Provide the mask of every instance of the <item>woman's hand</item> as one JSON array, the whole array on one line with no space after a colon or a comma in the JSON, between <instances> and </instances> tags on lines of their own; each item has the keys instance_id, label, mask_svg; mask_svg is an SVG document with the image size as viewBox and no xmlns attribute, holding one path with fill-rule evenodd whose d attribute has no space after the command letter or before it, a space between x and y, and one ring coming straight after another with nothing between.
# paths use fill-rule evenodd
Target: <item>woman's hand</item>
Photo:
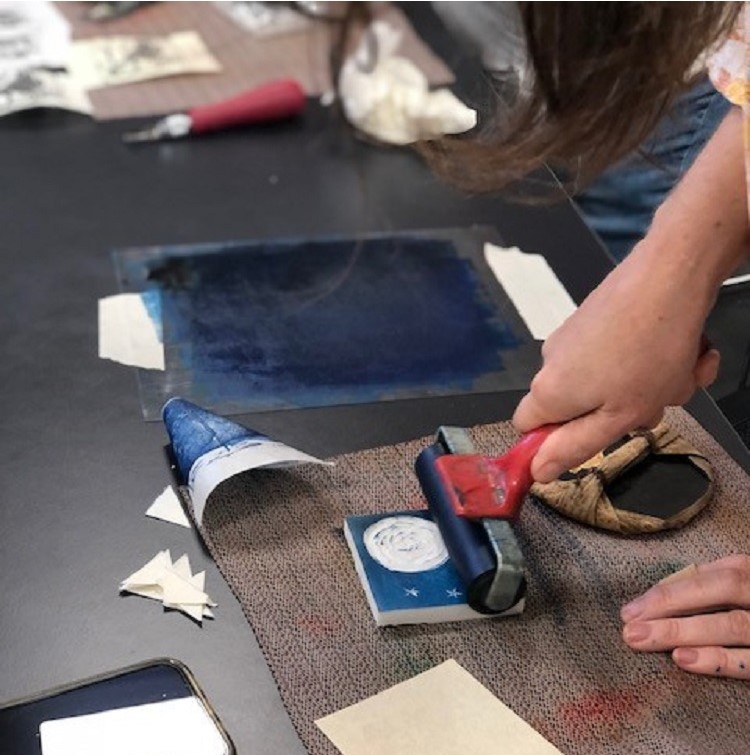
<instances>
[{"instance_id":1,"label":"woman's hand","mask_svg":"<svg viewBox=\"0 0 750 755\"><path fill-rule=\"evenodd\" d=\"M711 305L714 292L707 290L704 279L687 274L681 260L677 265L663 249L638 248L588 297L578 310L548 338L542 350L544 364L515 413L514 422L523 433L543 424L564 423L542 446L531 469L536 481L548 482L564 471L583 462L627 432L639 427L652 427L659 422L666 406L684 404L698 387L708 386L715 378L720 358L717 350L702 351L701 338L706 314Z\"/></svg>"},{"instance_id":2,"label":"woman's hand","mask_svg":"<svg viewBox=\"0 0 750 755\"><path fill-rule=\"evenodd\" d=\"M690 567L666 578L638 598L622 608L621 615L624 622L623 639L633 650L648 652L671 650L674 663L681 668L693 673L725 676L750 680L750 555L732 555L714 562Z\"/></svg>"},{"instance_id":3,"label":"woman's hand","mask_svg":"<svg viewBox=\"0 0 750 755\"><path fill-rule=\"evenodd\" d=\"M683 179L657 212L647 236L546 342L543 349L544 364L512 418L518 429L524 433L544 424L563 423L562 427L550 435L537 454L531 470L536 481L548 482L565 470L582 463L629 431L658 423L666 406L683 404L697 388L711 384L718 370L719 352L703 349L701 341L702 328L721 284L747 254L748 217L741 110L733 108Z\"/></svg>"}]
</instances>

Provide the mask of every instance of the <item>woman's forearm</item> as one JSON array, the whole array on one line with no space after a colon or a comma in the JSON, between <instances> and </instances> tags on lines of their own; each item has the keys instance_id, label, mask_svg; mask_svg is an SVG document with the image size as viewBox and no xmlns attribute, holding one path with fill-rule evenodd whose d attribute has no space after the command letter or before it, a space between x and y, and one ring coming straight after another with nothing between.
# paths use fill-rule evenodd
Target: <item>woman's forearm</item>
<instances>
[{"instance_id":1,"label":"woman's forearm","mask_svg":"<svg viewBox=\"0 0 750 755\"><path fill-rule=\"evenodd\" d=\"M657 275L663 271L677 284L689 286L697 294L696 306L702 306L707 313L723 280L730 275L748 254L748 196L745 166L742 112L733 107L686 175L657 211L648 234L632 254L646 257Z\"/></svg>"},{"instance_id":2,"label":"woman's forearm","mask_svg":"<svg viewBox=\"0 0 750 755\"><path fill-rule=\"evenodd\" d=\"M741 112L731 112L678 186L659 209L647 236L583 303L580 308L549 337L543 347L544 364L515 413L514 421L521 432L549 423L563 423L543 444L531 468L536 480L549 481L565 470L580 464L630 430L658 422L666 406L684 404L696 389L713 381L718 367L718 353L700 346L704 325L721 283L747 254L748 218Z\"/></svg>"}]
</instances>

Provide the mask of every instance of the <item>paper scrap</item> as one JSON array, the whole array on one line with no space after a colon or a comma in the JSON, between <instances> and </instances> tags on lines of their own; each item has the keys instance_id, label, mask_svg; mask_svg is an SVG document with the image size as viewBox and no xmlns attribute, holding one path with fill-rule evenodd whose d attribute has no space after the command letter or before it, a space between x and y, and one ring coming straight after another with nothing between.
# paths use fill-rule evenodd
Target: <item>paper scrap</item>
<instances>
[{"instance_id":1,"label":"paper scrap","mask_svg":"<svg viewBox=\"0 0 750 755\"><path fill-rule=\"evenodd\" d=\"M64 68L68 60L71 33L69 23L51 2L0 2L0 88L4 88L6 77L11 80L18 73L39 67L56 68Z\"/></svg>"},{"instance_id":2,"label":"paper scrap","mask_svg":"<svg viewBox=\"0 0 750 755\"><path fill-rule=\"evenodd\" d=\"M0 74L0 117L13 113L38 108L55 108L89 115L93 112L92 105L87 95L71 78L66 72L41 69L30 69L17 72L10 77Z\"/></svg>"},{"instance_id":3,"label":"paper scrap","mask_svg":"<svg viewBox=\"0 0 750 755\"><path fill-rule=\"evenodd\" d=\"M193 576L188 557L186 553L173 563L169 549L158 553L149 562L125 579L120 586L120 591L134 594L151 599L161 601L165 607L179 610L199 622L204 618L213 618L213 612L209 609L216 606L205 591L205 572L199 572Z\"/></svg>"},{"instance_id":4,"label":"paper scrap","mask_svg":"<svg viewBox=\"0 0 750 755\"><path fill-rule=\"evenodd\" d=\"M307 16L284 3L254 2L226 2L221 0L214 3L215 7L239 26L258 37L270 37L304 31L310 26L311 21Z\"/></svg>"},{"instance_id":5,"label":"paper scrap","mask_svg":"<svg viewBox=\"0 0 750 755\"><path fill-rule=\"evenodd\" d=\"M562 755L559 750L497 698L454 660L449 660L429 670L374 696L314 722L344 755L496 755L501 752L505 755Z\"/></svg>"},{"instance_id":6,"label":"paper scrap","mask_svg":"<svg viewBox=\"0 0 750 755\"><path fill-rule=\"evenodd\" d=\"M191 580L193 586L203 592L205 584L205 571L200 572L191 577L191 571L187 555L185 554L176 561L173 566L174 572L185 579ZM214 618L214 614L206 604L202 606L202 612L200 606L192 605L194 606L186 606L185 612L199 622L202 617ZM207 605L214 605L216 604L210 603ZM175 606L166 606L170 608Z\"/></svg>"},{"instance_id":7,"label":"paper scrap","mask_svg":"<svg viewBox=\"0 0 750 755\"><path fill-rule=\"evenodd\" d=\"M55 108L90 114L92 106L85 92L75 84L67 72L62 70L67 64L70 48L70 25L51 2L0 2L0 116L36 108Z\"/></svg>"},{"instance_id":8,"label":"paper scrap","mask_svg":"<svg viewBox=\"0 0 750 755\"><path fill-rule=\"evenodd\" d=\"M394 54L400 43L401 33L384 21L375 21L370 26L356 52L345 61L340 74L339 91L344 111L350 122L365 133L385 143L403 145L448 134L462 133L474 127L477 121L476 112L465 105L447 89L430 90L427 77L408 59Z\"/></svg>"},{"instance_id":9,"label":"paper scrap","mask_svg":"<svg viewBox=\"0 0 750 755\"><path fill-rule=\"evenodd\" d=\"M215 73L221 71L221 66L209 51L198 33L190 30L162 36L114 36L80 40L73 43L70 54L69 69L78 84L88 90L183 74Z\"/></svg>"},{"instance_id":10,"label":"paper scrap","mask_svg":"<svg viewBox=\"0 0 750 755\"><path fill-rule=\"evenodd\" d=\"M227 743L203 704L195 696L174 699L66 718L44 721L39 726L42 755L132 755L136 753L158 753L162 755L228 755Z\"/></svg>"},{"instance_id":11,"label":"paper scrap","mask_svg":"<svg viewBox=\"0 0 750 755\"><path fill-rule=\"evenodd\" d=\"M172 523L191 529L191 524L181 504L180 500L171 486L167 486L164 490L154 501L144 514L153 518Z\"/></svg>"},{"instance_id":12,"label":"paper scrap","mask_svg":"<svg viewBox=\"0 0 750 755\"><path fill-rule=\"evenodd\" d=\"M165 370L164 349L160 339L160 330L149 311L144 295L136 293L126 293L103 298L99 300L98 307L99 335L99 358L112 360L123 364L148 369Z\"/></svg>"},{"instance_id":13,"label":"paper scrap","mask_svg":"<svg viewBox=\"0 0 750 755\"><path fill-rule=\"evenodd\" d=\"M544 340L576 310L577 306L542 255L524 253L518 247L504 248L488 243L484 247L485 259L496 278L510 298L535 339Z\"/></svg>"}]
</instances>

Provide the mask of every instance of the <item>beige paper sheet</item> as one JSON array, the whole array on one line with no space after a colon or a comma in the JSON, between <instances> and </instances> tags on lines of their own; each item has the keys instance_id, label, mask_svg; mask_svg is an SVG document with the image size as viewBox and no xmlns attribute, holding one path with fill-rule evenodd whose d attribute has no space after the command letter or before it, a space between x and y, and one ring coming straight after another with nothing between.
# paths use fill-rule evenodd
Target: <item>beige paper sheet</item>
<instances>
[{"instance_id":1,"label":"beige paper sheet","mask_svg":"<svg viewBox=\"0 0 750 755\"><path fill-rule=\"evenodd\" d=\"M125 293L102 298L98 302L98 354L101 359L108 359L122 364L148 369L164 370L165 366L163 345L160 340L154 323L149 315L141 295L137 293Z\"/></svg>"},{"instance_id":2,"label":"beige paper sheet","mask_svg":"<svg viewBox=\"0 0 750 755\"><path fill-rule=\"evenodd\" d=\"M510 298L536 340L546 340L577 308L575 303L544 257L538 254L526 253L516 247L506 248L487 243L484 247L485 260L498 281Z\"/></svg>"},{"instance_id":3,"label":"beige paper sheet","mask_svg":"<svg viewBox=\"0 0 750 755\"><path fill-rule=\"evenodd\" d=\"M318 720L316 723L344 755L492 755L561 755L560 751L503 703L454 660L449 660L429 670L361 702Z\"/></svg>"},{"instance_id":4,"label":"beige paper sheet","mask_svg":"<svg viewBox=\"0 0 750 755\"><path fill-rule=\"evenodd\" d=\"M116 86L178 75L213 74L221 71L221 66L207 49L199 34L194 31L185 31L161 36L107 36L73 42L68 66L75 82L87 90Z\"/></svg>"}]
</instances>

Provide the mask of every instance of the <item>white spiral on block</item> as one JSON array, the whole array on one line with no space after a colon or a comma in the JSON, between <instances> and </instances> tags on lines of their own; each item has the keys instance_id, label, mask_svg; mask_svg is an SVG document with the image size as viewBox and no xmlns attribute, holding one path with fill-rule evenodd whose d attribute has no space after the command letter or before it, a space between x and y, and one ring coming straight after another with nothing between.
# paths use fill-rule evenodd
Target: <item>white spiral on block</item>
<instances>
[{"instance_id":1,"label":"white spiral on block","mask_svg":"<svg viewBox=\"0 0 750 755\"><path fill-rule=\"evenodd\" d=\"M368 554L383 567L392 571L410 573L427 571L438 567L448 560L448 553L438 527L434 522L418 517L401 515L382 519L369 526L362 535Z\"/></svg>"}]
</instances>

